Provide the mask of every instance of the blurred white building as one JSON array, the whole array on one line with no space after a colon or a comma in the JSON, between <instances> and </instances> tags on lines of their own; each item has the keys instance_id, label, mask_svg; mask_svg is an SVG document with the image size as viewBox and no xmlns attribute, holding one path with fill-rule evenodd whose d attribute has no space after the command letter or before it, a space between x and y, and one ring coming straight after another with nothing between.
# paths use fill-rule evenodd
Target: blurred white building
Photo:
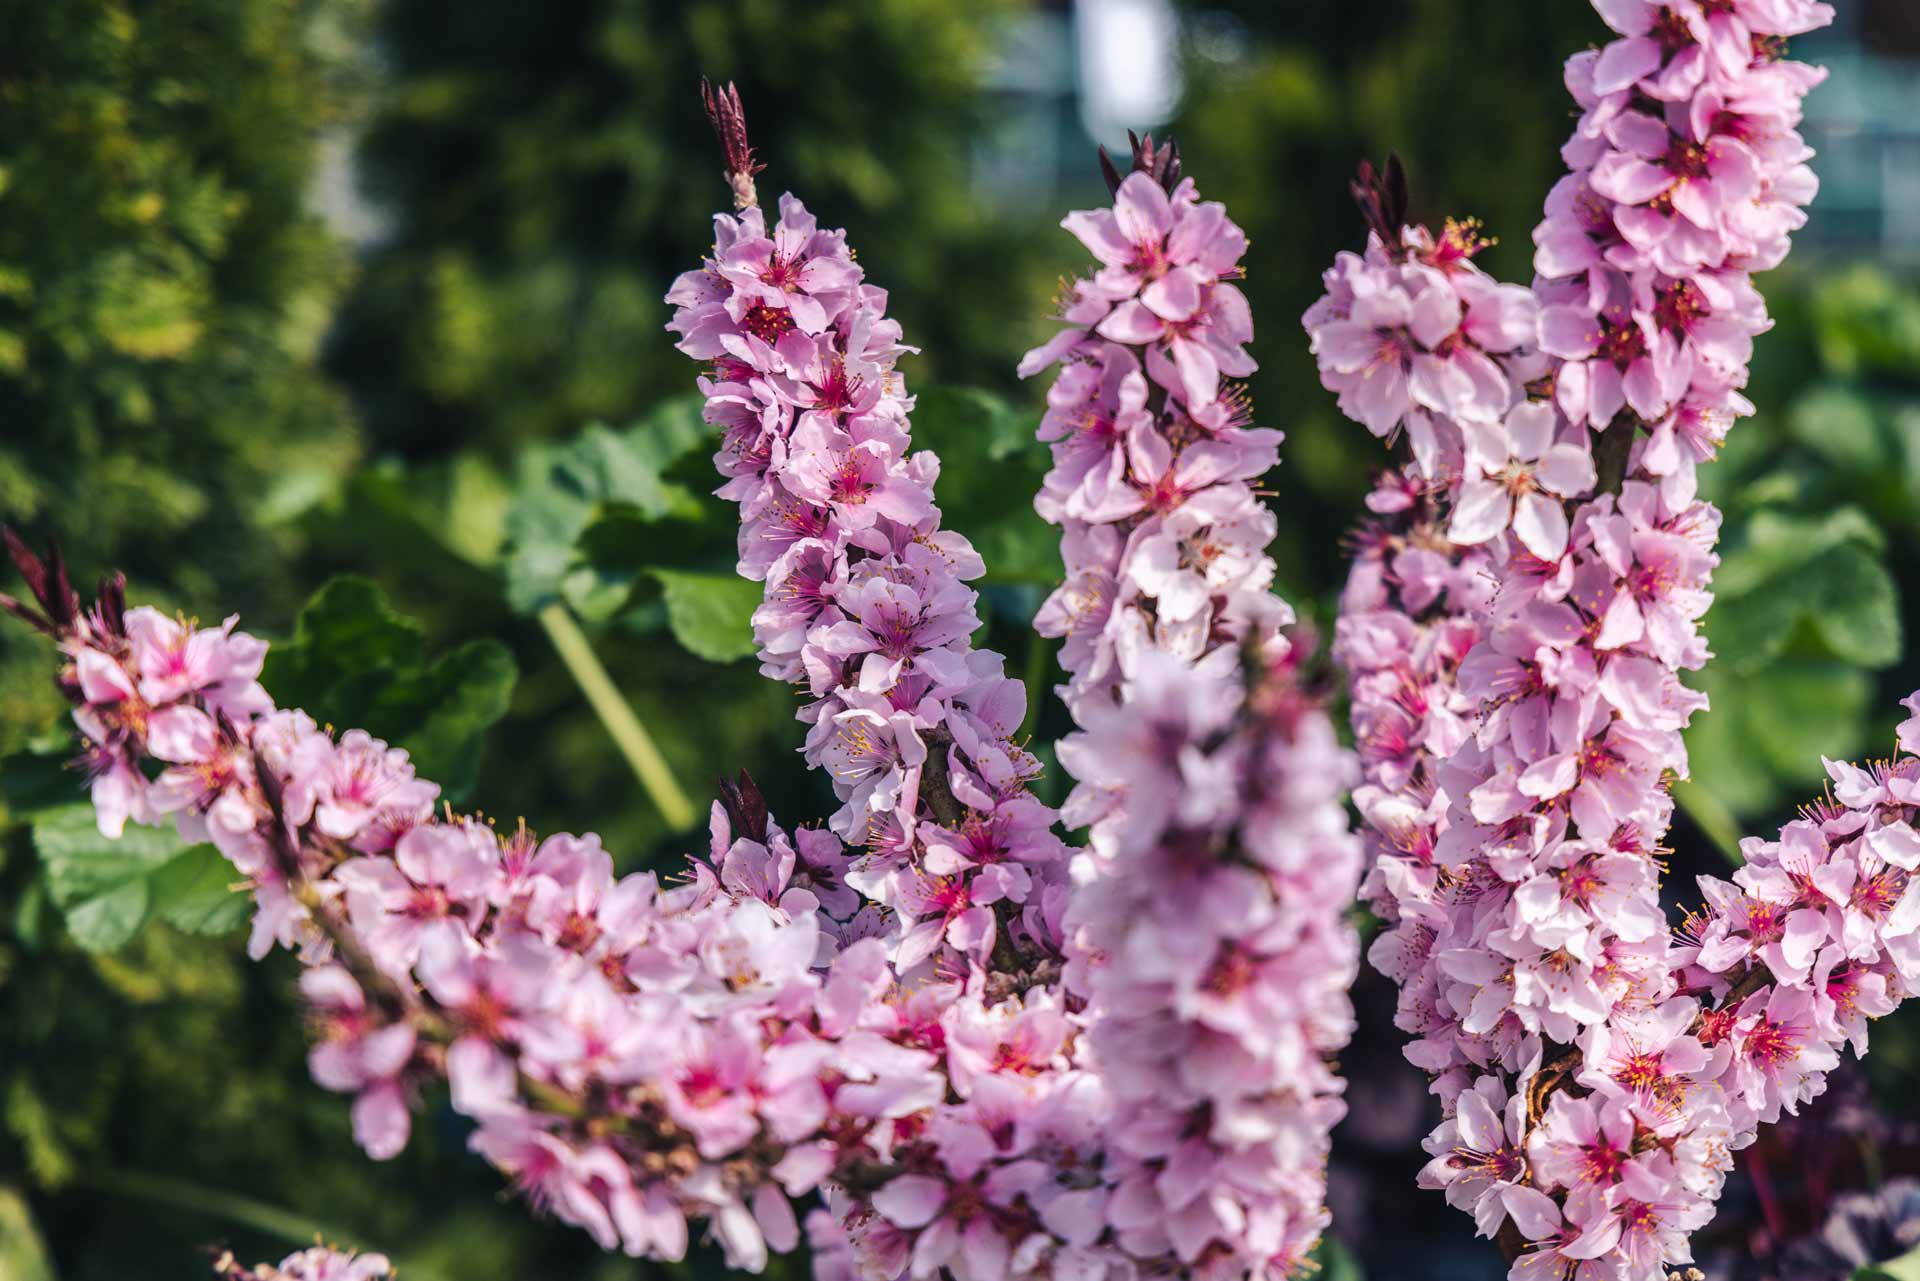
<instances>
[{"instance_id":1,"label":"blurred white building","mask_svg":"<svg viewBox=\"0 0 1920 1281\"><path fill-rule=\"evenodd\" d=\"M1833 28L1795 43L1795 56L1827 66L1831 78L1808 99L1805 135L1820 155L1815 163L1823 183L1808 227L1797 242L1806 249L1872 257L1904 265L1920 264L1920 0L1837 0L1838 18Z\"/></svg>"}]
</instances>

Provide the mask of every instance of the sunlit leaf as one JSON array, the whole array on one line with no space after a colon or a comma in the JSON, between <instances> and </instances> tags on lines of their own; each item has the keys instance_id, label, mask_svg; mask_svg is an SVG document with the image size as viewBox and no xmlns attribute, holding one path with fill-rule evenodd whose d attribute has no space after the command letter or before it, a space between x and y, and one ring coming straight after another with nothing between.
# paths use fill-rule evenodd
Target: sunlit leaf
<instances>
[{"instance_id":1,"label":"sunlit leaf","mask_svg":"<svg viewBox=\"0 0 1920 1281\"><path fill-rule=\"evenodd\" d=\"M691 573L660 569L653 573L662 586L671 631L681 645L694 655L715 663L730 662L751 655L756 649L750 618L762 599L762 585L733 575Z\"/></svg>"},{"instance_id":2,"label":"sunlit leaf","mask_svg":"<svg viewBox=\"0 0 1920 1281\"><path fill-rule=\"evenodd\" d=\"M34 823L33 838L51 899L64 913L67 930L77 944L90 951L113 951L125 945L156 914L196 933L228 929L244 920L245 898L227 889L235 878L231 868L210 846L190 846L170 829L129 824L118 840L100 834L92 805L78 804L42 813ZM227 870L215 877L209 859Z\"/></svg>"},{"instance_id":3,"label":"sunlit leaf","mask_svg":"<svg viewBox=\"0 0 1920 1281\"><path fill-rule=\"evenodd\" d=\"M1896 1258L1860 1269L1853 1273L1853 1281L1920 1281L1920 1247Z\"/></svg>"}]
</instances>

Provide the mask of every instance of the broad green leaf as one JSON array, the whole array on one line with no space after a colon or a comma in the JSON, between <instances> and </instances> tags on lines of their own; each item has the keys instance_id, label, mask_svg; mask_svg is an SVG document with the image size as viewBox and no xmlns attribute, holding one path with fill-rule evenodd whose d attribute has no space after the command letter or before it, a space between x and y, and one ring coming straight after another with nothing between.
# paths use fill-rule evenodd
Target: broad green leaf
<instances>
[{"instance_id":1,"label":"broad green leaf","mask_svg":"<svg viewBox=\"0 0 1920 1281\"><path fill-rule=\"evenodd\" d=\"M452 796L464 795L473 786L478 760L477 746L487 730L506 715L519 674L510 652L497 641L486 639L469 642L441 658L424 671L400 674L381 692L366 716L366 724L390 729L394 742L408 749L420 774L435 781Z\"/></svg>"},{"instance_id":2,"label":"broad green leaf","mask_svg":"<svg viewBox=\"0 0 1920 1281\"><path fill-rule=\"evenodd\" d=\"M172 829L129 825L118 840L100 834L91 804L78 804L42 813L34 824L33 837L50 897L64 914L68 932L80 946L90 951L113 951L126 944L155 914L196 933L230 929L245 918L246 898L227 889L234 879L231 867L208 845L188 846ZM215 881L210 860L225 869Z\"/></svg>"},{"instance_id":3,"label":"broad green leaf","mask_svg":"<svg viewBox=\"0 0 1920 1281\"><path fill-rule=\"evenodd\" d=\"M280 706L301 707L323 723L330 719L353 724L326 703L330 694L347 679L368 674L416 669L424 664L425 643L422 628L393 610L379 587L366 578L342 575L325 584L299 613L292 640L270 648L261 679Z\"/></svg>"},{"instance_id":4,"label":"broad green leaf","mask_svg":"<svg viewBox=\"0 0 1920 1281\"><path fill-rule=\"evenodd\" d=\"M1788 651L1808 656L1832 656L1863 667L1886 667L1899 660L1902 644L1898 588L1882 561L1885 537L1864 513L1845 506L1820 518L1773 512L1760 512L1748 522L1738 546L1728 553L1717 584L1721 595L1706 620L1708 635L1723 664L1748 675Z\"/></svg>"},{"instance_id":5,"label":"broad green leaf","mask_svg":"<svg viewBox=\"0 0 1920 1281\"><path fill-rule=\"evenodd\" d=\"M751 655L756 649L750 618L762 600L762 585L733 575L695 573L662 569L653 572L662 587L671 631L681 645L696 656L717 663L730 662Z\"/></svg>"},{"instance_id":6,"label":"broad green leaf","mask_svg":"<svg viewBox=\"0 0 1920 1281\"><path fill-rule=\"evenodd\" d=\"M574 558L563 579L561 593L567 604L586 622L606 621L645 602L635 596L652 582L656 568L731 574L738 547L730 511L724 530L714 523L696 524L678 520L649 522L630 509L611 509L597 516L576 539Z\"/></svg>"},{"instance_id":7,"label":"broad green leaf","mask_svg":"<svg viewBox=\"0 0 1920 1281\"><path fill-rule=\"evenodd\" d=\"M1727 809L1738 815L1763 814L1788 798L1803 797L1817 788L1823 778L1819 757L1847 758L1858 754L1869 738L1870 720L1875 708L1872 678L1858 669L1834 660L1788 659L1764 665L1753 675L1739 676L1717 663L1690 681L1709 695L1710 707L1694 716L1686 732L1692 792L1704 792L1715 809Z\"/></svg>"},{"instance_id":8,"label":"broad green leaf","mask_svg":"<svg viewBox=\"0 0 1920 1281\"><path fill-rule=\"evenodd\" d=\"M1818 584L1820 600L1806 613L1814 629L1835 656L1867 668L1884 668L1898 662L1903 652L1903 636L1898 588L1884 564L1863 549L1843 548L1819 564L1809 567L1810 586Z\"/></svg>"},{"instance_id":9,"label":"broad green leaf","mask_svg":"<svg viewBox=\"0 0 1920 1281\"><path fill-rule=\"evenodd\" d=\"M1856 507L1844 506L1819 517L1775 509L1759 510L1743 523L1723 553L1724 562L1715 575L1715 590L1725 596L1745 593L1840 546L1855 542L1875 551L1885 546L1885 535L1871 517Z\"/></svg>"},{"instance_id":10,"label":"broad green leaf","mask_svg":"<svg viewBox=\"0 0 1920 1281\"><path fill-rule=\"evenodd\" d=\"M1873 699L1873 681L1865 672L1841 663L1787 660L1767 667L1761 679L1728 683L1727 701L1737 705L1729 711L1743 723L1750 765L1762 762L1782 781L1812 788L1824 776L1818 758L1847 758L1861 748Z\"/></svg>"},{"instance_id":11,"label":"broad green leaf","mask_svg":"<svg viewBox=\"0 0 1920 1281\"><path fill-rule=\"evenodd\" d=\"M450 800L460 801L475 781L480 738L506 713L518 673L510 653L495 640L474 640L429 663L422 628L393 609L377 586L363 578L343 577L326 584L300 613L292 640L270 650L262 680L279 705L302 708L322 724L359 728L411 753L419 774L439 784Z\"/></svg>"},{"instance_id":12,"label":"broad green leaf","mask_svg":"<svg viewBox=\"0 0 1920 1281\"><path fill-rule=\"evenodd\" d=\"M1905 376L1920 359L1920 297L1884 272L1864 262L1852 270L1836 273L1822 280L1813 297L1822 361L1839 373L1852 376L1864 370L1886 370Z\"/></svg>"},{"instance_id":13,"label":"broad green leaf","mask_svg":"<svg viewBox=\"0 0 1920 1281\"><path fill-rule=\"evenodd\" d=\"M1831 462L1856 471L1870 472L1885 466L1890 443L1880 426L1873 403L1858 387L1840 384L1823 384L1808 390L1795 400L1788 413L1788 423L1793 436Z\"/></svg>"},{"instance_id":14,"label":"broad green leaf","mask_svg":"<svg viewBox=\"0 0 1920 1281\"><path fill-rule=\"evenodd\" d=\"M130 941L147 921L151 905L149 887L144 877L135 877L118 886L79 899L65 910L65 921L69 933L84 950L102 952L115 951Z\"/></svg>"},{"instance_id":15,"label":"broad green leaf","mask_svg":"<svg viewBox=\"0 0 1920 1281\"><path fill-rule=\"evenodd\" d=\"M354 469L347 487L353 504L348 519L374 518L410 535L424 533L433 546L477 568L494 566L500 557L506 515L512 496L508 479L495 463L475 452L467 450L439 462L380 460Z\"/></svg>"},{"instance_id":16,"label":"broad green leaf","mask_svg":"<svg viewBox=\"0 0 1920 1281\"><path fill-rule=\"evenodd\" d=\"M59 748L50 752L29 750L15 753L0 759L0 797L11 815L18 816L63 805L71 805L82 792L80 778L68 764L73 754L71 742L63 740Z\"/></svg>"},{"instance_id":17,"label":"broad green leaf","mask_svg":"<svg viewBox=\"0 0 1920 1281\"><path fill-rule=\"evenodd\" d=\"M522 455L506 520L505 574L509 601L516 610L529 613L562 596L589 617L605 617L618 610L594 605L595 587L575 581L581 564L579 539L599 518L609 513L623 513L643 524L674 522L698 525L718 513L696 491L665 476L668 470L711 436L700 417L700 398L694 395L665 401L636 425L618 432L598 423L590 426L567 444L535 447ZM634 561L616 567L615 589L621 601L638 573Z\"/></svg>"}]
</instances>

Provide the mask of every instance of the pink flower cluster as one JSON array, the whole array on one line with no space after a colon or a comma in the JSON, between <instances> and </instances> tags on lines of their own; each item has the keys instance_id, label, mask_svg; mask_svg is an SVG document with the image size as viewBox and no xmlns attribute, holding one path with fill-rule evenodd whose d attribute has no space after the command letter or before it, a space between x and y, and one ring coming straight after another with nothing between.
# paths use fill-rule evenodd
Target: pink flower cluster
<instances>
[{"instance_id":1,"label":"pink flower cluster","mask_svg":"<svg viewBox=\"0 0 1920 1281\"><path fill-rule=\"evenodd\" d=\"M217 1281L383 1281L393 1275L393 1267L385 1256L377 1254L361 1254L320 1245L286 1256L276 1266L263 1263L249 1269L239 1264L230 1253L222 1252L215 1260L213 1270Z\"/></svg>"},{"instance_id":2,"label":"pink flower cluster","mask_svg":"<svg viewBox=\"0 0 1920 1281\"><path fill-rule=\"evenodd\" d=\"M1484 548L1456 546L1446 535L1445 495L1413 474L1390 470L1382 473L1366 504L1374 514L1353 536L1353 563L1336 624L1333 657L1349 675L1350 713L1364 780L1352 797L1362 817L1367 871L1361 892L1369 908L1388 928L1401 925L1403 900L1414 907L1415 925L1389 932L1370 957L1376 967L1403 985L1424 953L1427 933L1419 923L1440 887L1434 848L1446 826L1448 804L1436 771L1468 737L1478 709L1459 685L1459 666L1482 637L1481 616L1492 601L1492 565ZM1419 1032L1419 1005L1404 1005L1400 1024L1408 1031Z\"/></svg>"},{"instance_id":3,"label":"pink flower cluster","mask_svg":"<svg viewBox=\"0 0 1920 1281\"><path fill-rule=\"evenodd\" d=\"M334 738L301 712L273 708L256 682L264 647L228 623L205 630L122 604L113 587L96 609L49 608L90 762L112 778L102 824L135 815L211 841L247 878L256 902L255 949L297 948L316 1038L309 1065L321 1085L352 1095L355 1134L373 1157L392 1156L408 1139L412 1103L438 1080L475 1128L469 1142L540 1208L633 1255L680 1258L692 1219L705 1219L733 1265L752 1270L799 1240L795 1200L820 1191L829 1205L807 1222L822 1274L996 1281L1074 1273L1123 1280L1184 1265L1222 1275L1285 1276L1324 1224L1320 1178L1338 1087L1323 1057L1346 1039L1353 942L1338 920L1359 860L1338 799L1347 768L1323 713L1299 694L1285 661L1258 669L1247 692L1160 655L1139 713L1110 712L1137 747L1101 794L1128 797L1128 818L1110 809L1098 844L1118 861L1096 869L1075 917L1074 984L1029 982L1000 968L957 982L895 971L883 917L846 885L850 862L831 832L774 826L748 786L715 807L710 855L669 888L648 872L620 878L595 838L498 833L475 818L433 811L438 789L415 775L405 753L353 730ZM1182 803L1149 810L1149 783Z\"/></svg>"},{"instance_id":4,"label":"pink flower cluster","mask_svg":"<svg viewBox=\"0 0 1920 1281\"><path fill-rule=\"evenodd\" d=\"M984 569L965 537L942 528L932 492L940 462L930 451L910 452L910 399L894 363L903 351L898 323L885 318L885 291L864 282L840 231L822 231L796 198L785 196L772 226L758 206L716 218L713 258L677 279L669 295L680 350L711 367L701 379L707 419L723 433L716 464L728 480L718 492L741 506L740 573L765 584L765 601L753 618L765 673L805 687L806 761L829 772L842 805L829 826L844 838L867 846L849 880L884 912L892 960L903 974L930 960L944 973L964 975L1004 945L1037 962L1057 956L1065 886L1065 849L1052 831L1053 814L1026 787L1039 765L1014 739L1027 711L1024 687L1003 674L1003 658L969 644L979 622L967 582Z\"/></svg>"},{"instance_id":5,"label":"pink flower cluster","mask_svg":"<svg viewBox=\"0 0 1920 1281\"><path fill-rule=\"evenodd\" d=\"M417 777L405 753L354 729L334 738L300 711L275 709L256 682L265 646L232 626L203 630L143 608L123 612L116 594L60 634L104 831L126 821L172 822L187 840L208 840L246 877L256 901L252 953L295 947L308 967L300 984L318 1034L309 1065L319 1084L352 1095L355 1137L375 1159L394 1156L409 1139L411 1105L428 1083L445 1078L453 1107L476 1124L469 1145L506 1173L534 1204L588 1231L605 1248L670 1259L685 1253L689 1218L706 1218L734 1266L754 1270L799 1239L791 1200L887 1157L945 1092L938 984L907 995L896 983L874 915L861 913L840 839L821 829L787 832L771 822L750 789L715 807L709 862L690 862L683 884L664 886L652 872L619 877L596 837L503 835L476 818L433 812L438 787Z\"/></svg>"},{"instance_id":6,"label":"pink flower cluster","mask_svg":"<svg viewBox=\"0 0 1920 1281\"><path fill-rule=\"evenodd\" d=\"M1445 463L1458 463L1465 423L1496 431L1524 388L1530 369L1515 366L1518 352L1536 347L1537 303L1528 289L1495 282L1471 262L1485 245L1472 224L1449 223L1438 240L1421 227L1380 226L1364 255L1341 253L1325 277L1328 293L1305 317L1325 386L1338 395L1341 410L1377 436L1389 437L1404 428L1423 469L1431 473Z\"/></svg>"},{"instance_id":7,"label":"pink flower cluster","mask_svg":"<svg viewBox=\"0 0 1920 1281\"><path fill-rule=\"evenodd\" d=\"M1063 223L1101 263L1091 278L1073 283L1061 333L1022 362L1023 377L1061 362L1040 430L1055 461L1035 506L1062 529L1067 578L1035 620L1042 634L1063 636L1064 696L1080 730L1060 745L1061 762L1078 782L1065 817L1091 830L1069 910L1069 989L1085 1001L1090 1050L1115 1111L1107 1160L1108 1220L1132 1255L1215 1276L1289 1276L1325 1228L1325 1163L1343 1086L1327 1061L1351 1036L1348 989L1358 962L1356 937L1343 914L1355 891L1361 859L1340 801L1353 764L1292 674L1300 655L1279 632L1293 614L1272 592L1274 519L1250 484L1276 463L1280 432L1251 428L1245 394L1221 386L1217 375L1251 373L1251 322L1236 280L1246 238L1148 139L1124 180L1112 174L1113 209L1073 213Z\"/></svg>"},{"instance_id":8,"label":"pink flower cluster","mask_svg":"<svg viewBox=\"0 0 1920 1281\"><path fill-rule=\"evenodd\" d=\"M894 1149L894 1173L871 1192L844 1181L811 1226L817 1271L889 1277L1116 1276L1199 1267L1220 1275L1283 1275L1304 1257L1323 1225L1326 1133L1340 1109L1326 1055L1346 1041L1355 942L1338 915L1359 868L1337 799L1345 765L1323 717L1280 692L1291 676L1279 666L1246 692L1239 641L1257 639L1279 664L1285 607L1270 595L1272 520L1244 482L1271 466L1279 434L1248 429L1244 402L1220 381L1252 371L1246 301L1231 284L1245 241L1218 206L1142 173L1120 185L1117 209L1068 219L1107 266L1081 290L1071 329L1022 369L1069 361L1048 420L1063 438L1041 507L1078 523L1109 578L1133 584L1104 638L1082 638L1106 666L1104 699L1072 695L1076 711L1109 713L1144 751L1103 782L1082 766L1081 812L1107 807L1099 846L1110 849L1130 771L1157 778L1176 742L1138 727L1163 709L1116 704L1122 676L1151 663L1162 699L1200 681L1215 711L1188 751L1210 754L1216 784L1208 847L1218 878L1166 868L1176 893L1246 891L1234 864L1242 823L1271 818L1250 897L1202 931L1155 933L1129 918L1119 860L1202 838L1201 829L1134 827L1141 845L1086 868L1068 906L1064 853L1046 812L1021 787L1032 763L1006 741L1025 704L995 658L968 651L977 560L958 536L939 531L930 491L937 464L908 450L897 330L880 317L884 296L859 282L838 234L821 235L790 196L773 231L752 202L752 164L738 119L719 119L741 216L719 218L714 258L674 286L682 350L713 365L702 386L725 441L717 461L743 511L742 572L769 584L756 624L766 671L809 686L810 760L829 766L846 803L834 827L868 845L847 879L878 908L898 974L963 978L919 989L917 1007L944 1049L948 1093ZM1149 1026L1139 1003L1176 987L1168 1025ZM1073 980L1061 982L1061 912L1073 912ZM1183 1067L1179 1047L1215 1055L1211 1079ZM1236 771L1262 780L1242 796ZM870 742L900 749L877 761Z\"/></svg>"},{"instance_id":9,"label":"pink flower cluster","mask_svg":"<svg viewBox=\"0 0 1920 1281\"><path fill-rule=\"evenodd\" d=\"M1163 650L1143 655L1121 706L1093 707L1059 751L1089 801L1090 843L1076 871L1069 986L1086 998L1091 1051L1112 1102L1107 1134L1108 1221L1136 1257L1167 1256L1166 1274L1281 1280L1297 1274L1327 1224L1326 1173L1331 1129L1345 1113L1344 1085L1330 1062L1354 1030L1348 991L1358 968L1358 940L1345 915L1359 880L1360 850L1341 799L1355 772L1324 709L1296 680L1297 651L1274 659L1248 652L1246 678L1223 679Z\"/></svg>"},{"instance_id":10,"label":"pink flower cluster","mask_svg":"<svg viewBox=\"0 0 1920 1281\"><path fill-rule=\"evenodd\" d=\"M1448 1110L1424 1178L1503 1241L1518 1277L1651 1278L1689 1259L1686 1234L1709 1218L1731 1150L1751 1141L1756 1126L1818 1093L1849 1016L1816 1016L1822 946L1849 1002L1858 968L1864 1008L1883 1008L1903 994L1906 871L1844 836L1870 821L1859 812L1793 829L1793 872L1763 871L1782 857L1755 843L1737 888L1708 885L1709 911L1676 944L1661 915L1659 848L1673 807L1664 780L1687 774L1681 730L1704 701L1678 679L1709 656L1697 624L1707 607L1719 514L1696 499L1694 475L1739 413L1753 338L1769 324L1749 275L1779 262L1814 187L1795 125L1819 72L1784 60L1784 39L1827 22L1831 10L1806 0L1595 0L1621 39L1570 61L1567 81L1584 111L1536 241L1538 328L1499 352L1463 324L1487 286L1438 240L1377 216L1366 254L1342 256L1307 321L1326 383L1376 435L1407 429L1414 474L1387 479L1372 500L1389 518L1362 535L1336 646L1349 667L1368 783L1356 794L1380 860L1369 883L1387 926L1371 958L1403 985L1399 1021ZM1481 396L1442 404L1391 353L1446 350L1476 371ZM1452 315L1427 267L1449 282L1464 322L1436 344L1399 316ZM1777 965L1756 940L1795 914L1807 941ZM1823 887L1797 870L1834 861ZM1393 208L1383 189L1368 212Z\"/></svg>"},{"instance_id":11,"label":"pink flower cluster","mask_svg":"<svg viewBox=\"0 0 1920 1281\"><path fill-rule=\"evenodd\" d=\"M1049 393L1039 437L1051 443L1053 462L1035 506L1044 518L1062 526L1066 576L1035 619L1041 635L1066 637L1061 660L1070 677L1063 696L1078 720L1120 698L1144 655L1161 651L1230 676L1237 671L1243 642L1273 648L1292 611L1270 591L1274 565L1264 552L1277 528L1249 483L1275 465L1281 432L1249 426L1250 403L1220 378L1253 372L1251 319L1245 297L1234 284L1247 240L1218 202L1202 202L1190 177L1165 188L1152 173L1138 168L1117 185L1113 208L1072 213L1062 222L1102 264L1088 279L1074 281L1062 312L1069 326L1020 363L1023 378L1065 362Z\"/></svg>"},{"instance_id":12,"label":"pink flower cluster","mask_svg":"<svg viewBox=\"0 0 1920 1281\"><path fill-rule=\"evenodd\" d=\"M808 760L831 770L843 804L830 830L779 828L745 778L715 807L710 852L670 886L649 872L621 877L595 837L536 837L444 811L401 749L275 706L258 682L266 647L227 622L211 630L124 604L117 582L85 613L60 570L13 546L42 612L0 598L60 642L103 830L160 822L214 845L245 877L256 902L252 950L297 949L317 1040L309 1064L321 1085L352 1096L355 1136L378 1159L405 1146L417 1098L444 1079L453 1108L475 1124L470 1142L538 1206L630 1255L678 1259L702 1219L735 1265L753 1271L800 1239L799 1199L826 1198L805 1223L822 1276L1125 1280L1177 1271L1282 1278L1303 1261L1323 1226L1327 1133L1342 1109L1328 1057L1348 1038L1356 939L1341 917L1360 864L1338 797L1351 772L1323 712L1297 686L1263 547L1272 527L1244 482L1272 462L1274 434L1247 430L1194 370L1245 371L1245 353L1192 354L1220 277L1155 352L1112 351L1177 384L1127 447L1191 479L1133 522L1139 565L1180 573L1213 510L1245 524L1236 572L1201 582L1200 645L1181 652L1168 629L1127 661L1139 699L1087 701L1088 735L1071 747L1095 839L1073 889L1051 815L1024 787L1034 762L1010 741L1025 699L996 656L969 649L978 559L932 507L935 459L909 452L896 331L843 247L789 198L771 230L756 208L722 220L714 260L675 285L682 346L714 365L703 385L723 437L724 492L742 504L742 569L769 584L756 624L766 670L810 690ZM1152 187L1175 260L1230 271L1238 235L1217 207ZM375 1260L319 1253L290 1262L318 1275L377 1276ZM1140 614L1172 623L1171 576ZM752 197L750 158L729 172L736 191ZM1192 465L1207 456L1241 460L1210 476Z\"/></svg>"},{"instance_id":13,"label":"pink flower cluster","mask_svg":"<svg viewBox=\"0 0 1920 1281\"><path fill-rule=\"evenodd\" d=\"M1672 975L1643 1001L1623 1004L1579 1033L1573 1051L1535 1077L1536 1056L1508 1101L1500 1076L1481 1076L1456 1108L1452 1146L1436 1140L1427 1176L1455 1201L1497 1220L1496 1200L1534 1246L1514 1264L1515 1277L1659 1277L1665 1264L1690 1260L1686 1233L1710 1220L1733 1151L1752 1142L1758 1129L1820 1094L1843 1046L1865 1054L1868 1024L1920 990L1920 807L1920 714L1902 725L1900 758L1866 768L1827 761L1833 791L1769 841L1750 837L1732 883L1701 877L1708 906L1690 919L1668 956ZM1488 1121L1503 1105L1532 1127L1499 1129ZM1520 1097L1548 1098L1543 1114L1532 1114ZM1519 1187L1502 1162L1530 1176L1531 1187Z\"/></svg>"}]
</instances>

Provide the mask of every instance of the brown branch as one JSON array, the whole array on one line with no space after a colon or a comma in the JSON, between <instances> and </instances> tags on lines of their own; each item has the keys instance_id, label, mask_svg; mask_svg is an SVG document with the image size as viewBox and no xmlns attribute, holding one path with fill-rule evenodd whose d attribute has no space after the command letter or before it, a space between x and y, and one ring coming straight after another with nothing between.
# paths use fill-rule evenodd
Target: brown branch
<instances>
[{"instance_id":1,"label":"brown branch","mask_svg":"<svg viewBox=\"0 0 1920 1281\"><path fill-rule=\"evenodd\" d=\"M936 726L925 733L926 759L923 763L919 799L925 803L941 826L957 829L965 819L965 808L952 791L948 750L953 742L952 734L943 727Z\"/></svg>"}]
</instances>

